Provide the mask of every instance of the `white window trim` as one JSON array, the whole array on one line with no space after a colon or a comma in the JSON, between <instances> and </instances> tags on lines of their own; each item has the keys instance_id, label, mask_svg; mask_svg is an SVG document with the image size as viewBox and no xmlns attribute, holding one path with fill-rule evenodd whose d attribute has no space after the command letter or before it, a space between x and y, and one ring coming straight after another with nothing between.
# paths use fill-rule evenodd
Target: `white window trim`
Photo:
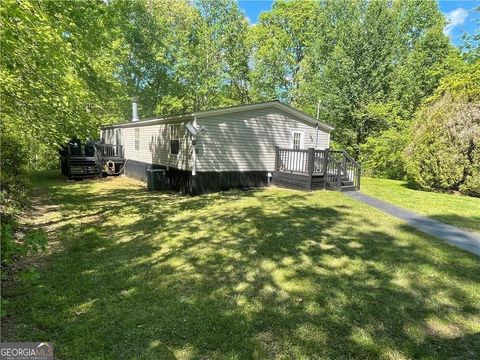
<instances>
[{"instance_id":1,"label":"white window trim","mask_svg":"<svg viewBox=\"0 0 480 360\"><path fill-rule=\"evenodd\" d=\"M302 130L291 130L290 135L290 148L293 149L294 147L294 134L296 133L300 134L300 149L304 149L304 144L305 132Z\"/></svg>"}]
</instances>

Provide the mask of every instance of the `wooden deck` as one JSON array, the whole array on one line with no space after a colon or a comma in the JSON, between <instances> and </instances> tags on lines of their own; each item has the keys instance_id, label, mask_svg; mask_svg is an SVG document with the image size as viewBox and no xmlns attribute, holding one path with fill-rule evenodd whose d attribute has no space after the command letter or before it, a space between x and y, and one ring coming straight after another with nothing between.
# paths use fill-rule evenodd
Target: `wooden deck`
<instances>
[{"instance_id":1,"label":"wooden deck","mask_svg":"<svg viewBox=\"0 0 480 360\"><path fill-rule=\"evenodd\" d=\"M311 148L307 150L289 149L276 148L275 169L272 175L272 181L274 185L283 187L309 191L323 189L342 191L355 191L360 189L360 179L361 167L346 151L318 150Z\"/></svg>"},{"instance_id":2,"label":"wooden deck","mask_svg":"<svg viewBox=\"0 0 480 360\"><path fill-rule=\"evenodd\" d=\"M63 175L70 179L79 179L96 178L101 177L105 174L110 175L117 175L122 172L124 163L125 163L123 146L97 143L93 142L88 142L85 144L80 143L74 145L68 144L60 151L61 169Z\"/></svg>"}]
</instances>

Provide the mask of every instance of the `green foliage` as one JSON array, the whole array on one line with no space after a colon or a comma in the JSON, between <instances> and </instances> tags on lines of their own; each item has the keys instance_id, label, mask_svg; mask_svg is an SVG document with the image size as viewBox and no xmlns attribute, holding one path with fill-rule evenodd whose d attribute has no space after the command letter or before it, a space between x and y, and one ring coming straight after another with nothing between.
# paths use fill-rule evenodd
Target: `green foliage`
<instances>
[{"instance_id":1,"label":"green foliage","mask_svg":"<svg viewBox=\"0 0 480 360\"><path fill-rule=\"evenodd\" d=\"M8 306L10 302L9 301L4 299L0 299L0 316L1 318L5 317L8 313L6 307L7 306Z\"/></svg>"},{"instance_id":2,"label":"green foliage","mask_svg":"<svg viewBox=\"0 0 480 360\"><path fill-rule=\"evenodd\" d=\"M319 4L311 1L293 0L295 1L274 1L271 11L262 13L258 24L252 27L250 38L253 50L253 66L251 74L252 83L251 94L256 101L265 101L277 99L290 103L295 101L295 93L299 85L299 72L306 55L307 50L313 40L313 33L316 16L319 10Z\"/></svg>"},{"instance_id":3,"label":"green foliage","mask_svg":"<svg viewBox=\"0 0 480 360\"><path fill-rule=\"evenodd\" d=\"M469 195L480 196L480 86L480 62L476 62L457 74L445 78L436 94L418 114L413 128L411 141L405 152L406 169L410 179L422 187L428 189L457 190Z\"/></svg>"},{"instance_id":4,"label":"green foliage","mask_svg":"<svg viewBox=\"0 0 480 360\"><path fill-rule=\"evenodd\" d=\"M473 34L468 34L464 33L462 37L464 42L462 48L463 52L463 56L467 62L472 63L480 59L480 16L479 18L480 12L480 6L478 6L470 11L476 11L476 18L477 19L473 20L476 24L475 30Z\"/></svg>"},{"instance_id":5,"label":"green foliage","mask_svg":"<svg viewBox=\"0 0 480 360\"><path fill-rule=\"evenodd\" d=\"M22 252L22 247L14 241L12 226L11 224L0 223L1 237L1 247L2 251L1 258L1 263L2 267L6 265L10 264L15 255Z\"/></svg>"},{"instance_id":6,"label":"green foliage","mask_svg":"<svg viewBox=\"0 0 480 360\"><path fill-rule=\"evenodd\" d=\"M316 114L318 104L320 119L334 125L333 140L339 147L349 149L361 157L365 171L373 176L400 178L405 176L403 153L405 147L409 142L409 125L423 101L432 95L444 77L459 71L465 64L459 51L453 48L443 30L445 19L434 0L422 1L326 1L321 3L296 1L276 1L270 12L262 14L259 23L252 28L251 37L253 52L252 86L251 93L253 98L263 100L278 98L291 103L312 115ZM474 48L473 38L469 43L470 48ZM467 72L464 76L472 76Z\"/></svg>"},{"instance_id":7,"label":"green foliage","mask_svg":"<svg viewBox=\"0 0 480 360\"><path fill-rule=\"evenodd\" d=\"M399 179L403 179L405 175L403 156L403 152L408 140L408 131L404 128L391 128L384 131L377 136L370 137L361 147L361 154L360 158L362 166L362 171L366 176L370 176L382 178Z\"/></svg>"},{"instance_id":8,"label":"green foliage","mask_svg":"<svg viewBox=\"0 0 480 360\"><path fill-rule=\"evenodd\" d=\"M32 268L29 268L22 270L19 275L19 278L24 282L31 283L36 282L40 279L40 275L38 271L36 269Z\"/></svg>"},{"instance_id":9,"label":"green foliage","mask_svg":"<svg viewBox=\"0 0 480 360\"><path fill-rule=\"evenodd\" d=\"M200 110L248 102L249 98L247 94L249 49L247 43L248 22L234 0L223 0L219 1L207 0L202 0L195 3L193 25L185 48L181 50L181 57L184 61L175 65L173 69L176 74L174 80L180 90L180 95L189 106L186 110ZM184 16L183 11L179 16Z\"/></svg>"},{"instance_id":10,"label":"green foliage","mask_svg":"<svg viewBox=\"0 0 480 360\"><path fill-rule=\"evenodd\" d=\"M15 240L14 235L14 226L11 224L1 223L1 247L2 251L1 260L1 265L6 266L10 265L16 257L34 254L45 250L47 242L47 236L45 232L38 230L29 231L22 240Z\"/></svg>"},{"instance_id":11,"label":"green foliage","mask_svg":"<svg viewBox=\"0 0 480 360\"><path fill-rule=\"evenodd\" d=\"M47 243L47 238L46 233L40 230L36 230L34 231L30 231L30 232L26 234L24 241L23 239L23 244L26 250L26 253L29 254L36 253L40 251L45 251Z\"/></svg>"},{"instance_id":12,"label":"green foliage","mask_svg":"<svg viewBox=\"0 0 480 360\"><path fill-rule=\"evenodd\" d=\"M450 94L453 98L457 99L461 98L468 102L476 102L480 101L480 59L473 63L457 63L455 67L455 71L452 71L449 75L444 77L434 95L428 99L428 102L432 102L439 99L446 94Z\"/></svg>"},{"instance_id":13,"label":"green foliage","mask_svg":"<svg viewBox=\"0 0 480 360\"><path fill-rule=\"evenodd\" d=\"M0 211L3 223L8 222L22 209L28 204L28 194L30 185L27 179L27 172L25 160L27 156L26 144L21 142L21 138L7 133L3 125L0 129L1 139L0 184L1 182L0 195L0 200L1 206Z\"/></svg>"},{"instance_id":14,"label":"green foliage","mask_svg":"<svg viewBox=\"0 0 480 360\"><path fill-rule=\"evenodd\" d=\"M48 145L54 152L56 146L63 143L72 133L82 137L96 136L99 124L110 121L118 114L115 104L117 88L111 75L113 68L113 59L105 54L109 50L112 39L106 30L108 27L106 5L100 2L61 2L11 1L3 1L0 14L3 26L0 35L2 51L1 75L2 103L2 116L11 133L23 138L30 154L30 163L33 163L37 148Z\"/></svg>"},{"instance_id":15,"label":"green foliage","mask_svg":"<svg viewBox=\"0 0 480 360\"><path fill-rule=\"evenodd\" d=\"M391 4L383 1L347 1L343 2L326 2L322 10L325 15L318 20L324 25L318 27L319 31L307 57L306 65L302 72L304 79L299 88L297 102L304 107L309 107L311 114L319 98L321 102L320 117L335 126L334 138L345 146L352 146L356 149L369 138L392 126L389 118L398 116L404 119L408 119L424 97L432 94L437 85L440 75L432 76L432 70L442 65L451 50L448 39L441 31L444 21L437 4L433 1L410 2L396 1ZM382 112L381 107L389 109Z\"/></svg>"},{"instance_id":16,"label":"green foliage","mask_svg":"<svg viewBox=\"0 0 480 360\"><path fill-rule=\"evenodd\" d=\"M248 60L250 52L247 46L248 23L234 0L213 1L207 0L195 2L194 7L189 1L170 1L166 0L153 2L144 0L112 3L111 10L116 15L121 41L118 72L119 78L124 85L125 93L138 96L140 100L140 111L143 117L152 117L160 114L169 115L208 108L248 102ZM130 114L129 104L124 109L124 116L128 118Z\"/></svg>"}]
</instances>

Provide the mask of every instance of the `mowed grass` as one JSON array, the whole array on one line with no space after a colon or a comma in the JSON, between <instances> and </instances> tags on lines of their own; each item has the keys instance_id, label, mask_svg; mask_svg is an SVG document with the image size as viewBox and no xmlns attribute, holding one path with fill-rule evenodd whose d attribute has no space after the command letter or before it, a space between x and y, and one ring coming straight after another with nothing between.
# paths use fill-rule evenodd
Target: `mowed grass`
<instances>
[{"instance_id":1,"label":"mowed grass","mask_svg":"<svg viewBox=\"0 0 480 360\"><path fill-rule=\"evenodd\" d=\"M58 359L316 359L378 358L393 359L476 359L480 351L480 260L475 256L415 231L401 222L336 192L307 193L273 188L255 191L232 191L195 197L166 193L147 193L143 184L124 178L68 183L45 174L39 186L50 189L49 207L33 221L50 232L51 239L50 252L40 267L41 279L33 285L19 283L6 288L3 295L9 297L15 327L7 333L10 341L53 341Z\"/></svg>"},{"instance_id":2,"label":"mowed grass","mask_svg":"<svg viewBox=\"0 0 480 360\"><path fill-rule=\"evenodd\" d=\"M386 179L362 178L361 191L366 194L370 195L391 203L427 216L431 218L471 231L480 233L480 198L471 197L454 194L440 193L417 190L408 187L407 182Z\"/></svg>"}]
</instances>

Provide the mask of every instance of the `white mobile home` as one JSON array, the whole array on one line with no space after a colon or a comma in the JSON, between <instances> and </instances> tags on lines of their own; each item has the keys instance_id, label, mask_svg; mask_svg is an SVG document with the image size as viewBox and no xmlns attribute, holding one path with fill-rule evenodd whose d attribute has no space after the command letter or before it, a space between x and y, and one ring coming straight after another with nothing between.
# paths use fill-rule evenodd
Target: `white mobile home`
<instances>
[{"instance_id":1,"label":"white mobile home","mask_svg":"<svg viewBox=\"0 0 480 360\"><path fill-rule=\"evenodd\" d=\"M268 181L268 174L277 170L278 148L297 150L317 149L322 150L329 148L330 136L333 127L278 101L274 101L198 112L177 116L144 120L138 120L135 102L132 122L106 126L101 129L101 141L107 144L124 145L125 175L145 181L147 169L165 168L171 188L187 193L200 193L221 190L236 187L254 187L265 186ZM288 159L283 159L283 168L305 163L299 152Z\"/></svg>"}]
</instances>

